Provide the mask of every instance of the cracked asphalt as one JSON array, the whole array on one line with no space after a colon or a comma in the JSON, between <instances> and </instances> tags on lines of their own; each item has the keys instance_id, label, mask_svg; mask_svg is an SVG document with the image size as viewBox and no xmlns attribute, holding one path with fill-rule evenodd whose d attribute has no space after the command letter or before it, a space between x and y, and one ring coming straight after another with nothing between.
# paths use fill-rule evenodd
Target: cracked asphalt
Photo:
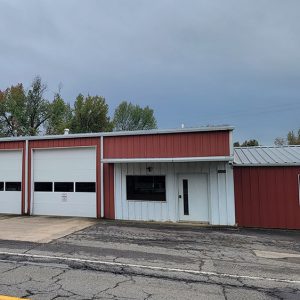
<instances>
[{"instance_id":1,"label":"cracked asphalt","mask_svg":"<svg viewBox=\"0 0 300 300\"><path fill-rule=\"evenodd\" d=\"M240 299L300 299L300 231L279 231L213 228L207 228L195 226L107 221L99 221L95 225L45 244L0 240L0 294L36 299ZM256 250L281 254L280 258L271 258L259 257L255 254Z\"/></svg>"}]
</instances>

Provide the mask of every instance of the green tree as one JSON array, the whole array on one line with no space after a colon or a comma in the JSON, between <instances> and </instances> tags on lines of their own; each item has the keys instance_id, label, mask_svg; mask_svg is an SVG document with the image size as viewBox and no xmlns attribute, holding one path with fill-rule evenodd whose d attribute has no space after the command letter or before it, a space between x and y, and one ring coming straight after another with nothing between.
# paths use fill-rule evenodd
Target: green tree
<instances>
[{"instance_id":1,"label":"green tree","mask_svg":"<svg viewBox=\"0 0 300 300\"><path fill-rule=\"evenodd\" d=\"M27 117L26 113L27 107L27 98L22 84L18 84L10 87L3 91L0 91L0 136L16 136L25 135L27 132Z\"/></svg>"},{"instance_id":2,"label":"green tree","mask_svg":"<svg viewBox=\"0 0 300 300\"><path fill-rule=\"evenodd\" d=\"M287 137L288 146L289 145L300 145L300 128L297 133L293 133L295 132L293 131L288 132Z\"/></svg>"},{"instance_id":3,"label":"green tree","mask_svg":"<svg viewBox=\"0 0 300 300\"><path fill-rule=\"evenodd\" d=\"M59 93L55 93L54 99L49 108L50 110L50 116L45 125L46 129L46 134L50 135L63 134L65 129L70 127L72 119L72 109L70 105L70 104L64 102L64 101Z\"/></svg>"},{"instance_id":4,"label":"green tree","mask_svg":"<svg viewBox=\"0 0 300 300\"><path fill-rule=\"evenodd\" d=\"M125 101L123 101L116 109L114 115L113 122L114 126L114 130L119 131L147 130L157 128L157 123L155 118L153 109L152 109L147 106L143 108L138 105L134 105Z\"/></svg>"},{"instance_id":5,"label":"green tree","mask_svg":"<svg viewBox=\"0 0 300 300\"><path fill-rule=\"evenodd\" d=\"M38 135L42 129L44 124L50 116L49 111L49 107L50 103L44 97L44 93L46 89L46 85L42 83L41 77L35 77L27 93L25 91L22 84L18 84L7 89L3 92L0 92L0 110L1 136Z\"/></svg>"},{"instance_id":6,"label":"green tree","mask_svg":"<svg viewBox=\"0 0 300 300\"><path fill-rule=\"evenodd\" d=\"M252 139L244 141L241 146L244 147L246 147L259 146L259 142L255 139Z\"/></svg>"},{"instance_id":7,"label":"green tree","mask_svg":"<svg viewBox=\"0 0 300 300\"><path fill-rule=\"evenodd\" d=\"M241 145L238 141L234 143L234 147L248 147L259 146L259 142L255 139L251 139L249 140L245 140Z\"/></svg>"},{"instance_id":8,"label":"green tree","mask_svg":"<svg viewBox=\"0 0 300 300\"><path fill-rule=\"evenodd\" d=\"M112 124L108 115L108 106L106 102L104 97L98 96L89 96L85 97L81 94L79 94L75 101L74 106L73 114L70 126L71 133L86 133L106 131L112 131Z\"/></svg>"},{"instance_id":9,"label":"green tree","mask_svg":"<svg viewBox=\"0 0 300 300\"><path fill-rule=\"evenodd\" d=\"M294 131L289 131L285 138L281 137L277 137L274 142L274 144L278 146L287 145L300 145L300 128L296 134Z\"/></svg>"},{"instance_id":10,"label":"green tree","mask_svg":"<svg viewBox=\"0 0 300 300\"><path fill-rule=\"evenodd\" d=\"M44 97L44 93L46 89L46 85L43 84L40 77L36 77L33 81L32 84L27 93L25 91L22 84L18 84L9 88L4 91L0 91L0 127L2 136L36 135L43 131L45 123L50 116L49 108L51 104Z\"/></svg>"},{"instance_id":11,"label":"green tree","mask_svg":"<svg viewBox=\"0 0 300 300\"><path fill-rule=\"evenodd\" d=\"M44 94L47 88L45 84L43 84L41 79L38 75L33 81L31 87L28 92L26 98L26 110L24 111L26 122L26 134L32 136L39 134L41 131L45 122L49 119L51 115L50 102L44 98Z\"/></svg>"}]
</instances>

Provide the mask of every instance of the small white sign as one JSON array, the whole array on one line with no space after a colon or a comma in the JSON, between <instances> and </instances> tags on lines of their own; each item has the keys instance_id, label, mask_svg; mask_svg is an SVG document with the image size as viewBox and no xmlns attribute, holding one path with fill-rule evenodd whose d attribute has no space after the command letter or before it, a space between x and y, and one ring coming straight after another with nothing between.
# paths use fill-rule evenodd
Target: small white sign
<instances>
[{"instance_id":1,"label":"small white sign","mask_svg":"<svg viewBox=\"0 0 300 300\"><path fill-rule=\"evenodd\" d=\"M67 200L67 193L62 193L61 197L62 201L63 202L67 202L68 198Z\"/></svg>"}]
</instances>

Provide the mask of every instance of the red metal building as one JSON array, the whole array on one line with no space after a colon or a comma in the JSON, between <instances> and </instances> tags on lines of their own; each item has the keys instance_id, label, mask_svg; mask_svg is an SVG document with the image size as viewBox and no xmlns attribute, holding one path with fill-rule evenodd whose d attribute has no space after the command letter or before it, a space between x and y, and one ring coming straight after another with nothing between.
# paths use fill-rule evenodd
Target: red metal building
<instances>
[{"instance_id":1,"label":"red metal building","mask_svg":"<svg viewBox=\"0 0 300 300\"><path fill-rule=\"evenodd\" d=\"M0 213L39 215L83 216L87 217L117 219L171 221L198 221L212 224L235 225L234 210L233 179L232 163L233 159L232 134L233 127L225 126L223 127L208 127L172 130L164 130L86 134L8 138L0 138Z\"/></svg>"},{"instance_id":2,"label":"red metal building","mask_svg":"<svg viewBox=\"0 0 300 300\"><path fill-rule=\"evenodd\" d=\"M296 229L300 229L300 209L299 186L300 162L300 146L287 146L285 147L265 147L235 148L234 173L236 220L238 226L264 228Z\"/></svg>"}]
</instances>

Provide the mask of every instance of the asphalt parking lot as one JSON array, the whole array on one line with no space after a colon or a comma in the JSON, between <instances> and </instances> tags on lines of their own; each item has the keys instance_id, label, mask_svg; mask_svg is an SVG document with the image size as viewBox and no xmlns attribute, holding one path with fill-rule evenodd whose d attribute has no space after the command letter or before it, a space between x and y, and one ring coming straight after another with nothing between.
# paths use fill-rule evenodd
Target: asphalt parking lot
<instances>
[{"instance_id":1,"label":"asphalt parking lot","mask_svg":"<svg viewBox=\"0 0 300 300\"><path fill-rule=\"evenodd\" d=\"M143 223L108 221L97 221L94 225L47 243L0 240L0 288L1 294L38 299L300 299L300 231L252 230L227 228L209 228L194 226L151 223Z\"/></svg>"}]
</instances>

